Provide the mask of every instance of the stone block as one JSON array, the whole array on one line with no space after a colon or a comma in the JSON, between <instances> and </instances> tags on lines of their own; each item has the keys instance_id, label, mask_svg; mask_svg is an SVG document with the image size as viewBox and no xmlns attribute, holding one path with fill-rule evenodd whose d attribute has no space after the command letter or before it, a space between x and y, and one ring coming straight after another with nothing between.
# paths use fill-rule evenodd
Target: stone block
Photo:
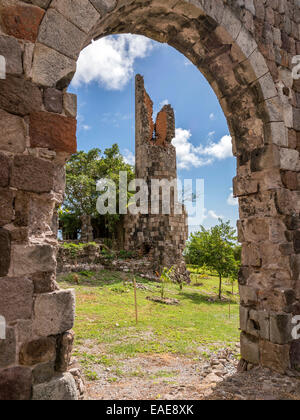
<instances>
[{"instance_id":1,"label":"stone block","mask_svg":"<svg viewBox=\"0 0 300 420\"><path fill-rule=\"evenodd\" d=\"M293 330L292 321L292 314L272 313L270 317L270 341L275 344L287 344L292 341L292 328Z\"/></svg>"},{"instance_id":2,"label":"stone block","mask_svg":"<svg viewBox=\"0 0 300 420\"><path fill-rule=\"evenodd\" d=\"M64 373L66 374L55 377L52 381L37 385L33 387L33 393L32 400L55 401L67 401L78 400L76 384L74 379L72 375L68 373Z\"/></svg>"},{"instance_id":3,"label":"stone block","mask_svg":"<svg viewBox=\"0 0 300 420\"><path fill-rule=\"evenodd\" d=\"M61 114L62 113L63 105L63 93L59 90L52 88L46 88L44 92L44 104L47 111L50 112Z\"/></svg>"},{"instance_id":4,"label":"stone block","mask_svg":"<svg viewBox=\"0 0 300 420\"><path fill-rule=\"evenodd\" d=\"M40 339L23 344L20 350L19 361L20 365L31 366L52 361L54 361L56 357L56 339L53 337L47 337L45 338L40 338Z\"/></svg>"},{"instance_id":5,"label":"stone block","mask_svg":"<svg viewBox=\"0 0 300 420\"><path fill-rule=\"evenodd\" d=\"M65 17L53 9L49 9L46 14L40 27L38 38L38 42L43 44L72 59L76 60L87 38L86 34L69 21L65 19Z\"/></svg>"},{"instance_id":6,"label":"stone block","mask_svg":"<svg viewBox=\"0 0 300 420\"><path fill-rule=\"evenodd\" d=\"M1 315L5 317L6 321L9 322L15 321L19 319L23 319L23 320L31 318L32 314L33 306L33 285L31 281L25 278L0 278L0 309Z\"/></svg>"},{"instance_id":7,"label":"stone block","mask_svg":"<svg viewBox=\"0 0 300 420\"><path fill-rule=\"evenodd\" d=\"M9 185L10 173L10 161L8 157L3 153L0 152L0 187L2 187L3 188L8 186Z\"/></svg>"},{"instance_id":8,"label":"stone block","mask_svg":"<svg viewBox=\"0 0 300 420\"><path fill-rule=\"evenodd\" d=\"M266 146L262 148L259 148L251 152L251 171L256 172L268 169L271 169L280 167L280 156L279 151L276 147L269 145L271 146Z\"/></svg>"},{"instance_id":9,"label":"stone block","mask_svg":"<svg viewBox=\"0 0 300 420\"><path fill-rule=\"evenodd\" d=\"M50 382L56 374L54 366L54 362L47 362L49 363L44 363L36 365L32 370L33 380L34 385L41 384L46 382Z\"/></svg>"},{"instance_id":10,"label":"stone block","mask_svg":"<svg viewBox=\"0 0 300 420\"><path fill-rule=\"evenodd\" d=\"M76 133L76 125L77 127L76 119L43 112L35 113L30 115L30 129L31 147L38 147L46 148L58 152L60 151L75 154L77 150Z\"/></svg>"},{"instance_id":11,"label":"stone block","mask_svg":"<svg viewBox=\"0 0 300 420\"><path fill-rule=\"evenodd\" d=\"M93 5L95 8L101 15L102 16L111 11L115 8L117 4L117 0L90 0L90 1Z\"/></svg>"},{"instance_id":12,"label":"stone block","mask_svg":"<svg viewBox=\"0 0 300 420\"><path fill-rule=\"evenodd\" d=\"M0 228L0 277L3 277L7 275L9 271L11 259L11 237L10 232L2 228Z\"/></svg>"},{"instance_id":13,"label":"stone block","mask_svg":"<svg viewBox=\"0 0 300 420\"><path fill-rule=\"evenodd\" d=\"M4 370L0 370L0 400L5 401L11 401L30 400L31 396L32 376L31 369L27 368L19 367L15 367Z\"/></svg>"},{"instance_id":14,"label":"stone block","mask_svg":"<svg viewBox=\"0 0 300 420\"><path fill-rule=\"evenodd\" d=\"M4 189L0 189L0 227L10 223L13 219L14 214L13 209L13 205L14 195L12 191L10 190ZM1 157L0 160L1 162ZM1 168L0 171L1 173Z\"/></svg>"},{"instance_id":15,"label":"stone block","mask_svg":"<svg viewBox=\"0 0 300 420\"><path fill-rule=\"evenodd\" d=\"M239 289L241 302L247 306L250 305L256 304L258 301L258 290L255 288L249 286L239 285Z\"/></svg>"},{"instance_id":16,"label":"stone block","mask_svg":"<svg viewBox=\"0 0 300 420\"><path fill-rule=\"evenodd\" d=\"M270 339L270 316L268 312L266 311L262 311L250 310L248 319L246 332L249 334L258 338L262 338L268 340Z\"/></svg>"},{"instance_id":17,"label":"stone block","mask_svg":"<svg viewBox=\"0 0 300 420\"><path fill-rule=\"evenodd\" d=\"M38 244L34 245L12 245L12 256L11 261L12 261L10 273L11 276L18 277L26 275L31 275L38 272L53 272L56 270L55 249L50 245L41 245Z\"/></svg>"},{"instance_id":18,"label":"stone block","mask_svg":"<svg viewBox=\"0 0 300 420\"><path fill-rule=\"evenodd\" d=\"M8 34L20 39L35 42L38 34L40 24L44 16L44 10L38 7L31 5L27 5L22 4L4 8L1 13L5 29Z\"/></svg>"},{"instance_id":19,"label":"stone block","mask_svg":"<svg viewBox=\"0 0 300 420\"><path fill-rule=\"evenodd\" d=\"M56 363L55 367L56 371L61 372L65 372L67 371L70 364L71 355L73 347L74 338L74 334L72 331L62 334L62 336L58 338L58 346L57 344L58 349Z\"/></svg>"},{"instance_id":20,"label":"stone block","mask_svg":"<svg viewBox=\"0 0 300 420\"><path fill-rule=\"evenodd\" d=\"M290 345L279 345L266 341L262 340L260 343L260 354L261 358L260 361L263 367L266 367L274 371L284 374L290 369L290 355L289 353L290 349Z\"/></svg>"},{"instance_id":21,"label":"stone block","mask_svg":"<svg viewBox=\"0 0 300 420\"><path fill-rule=\"evenodd\" d=\"M14 153L23 153L25 149L25 128L24 124L23 119L17 116L8 113L0 109L0 130L1 134L0 143L0 149L7 152Z\"/></svg>"},{"instance_id":22,"label":"stone block","mask_svg":"<svg viewBox=\"0 0 300 420\"><path fill-rule=\"evenodd\" d=\"M13 38L5 36L0 36L0 54L5 58L6 62L6 74L19 75L23 74L22 56L22 52L20 44Z\"/></svg>"},{"instance_id":23,"label":"stone block","mask_svg":"<svg viewBox=\"0 0 300 420\"><path fill-rule=\"evenodd\" d=\"M16 363L16 341L15 332L13 328L6 328L6 339L4 340L0 340L0 368L5 368ZM0 308L0 314L1 312L1 306Z\"/></svg>"},{"instance_id":24,"label":"stone block","mask_svg":"<svg viewBox=\"0 0 300 420\"><path fill-rule=\"evenodd\" d=\"M0 80L0 108L10 113L23 116L28 115L30 112L42 110L42 95L40 89L29 81L22 78L18 78L14 76L8 75L5 80Z\"/></svg>"},{"instance_id":25,"label":"stone block","mask_svg":"<svg viewBox=\"0 0 300 420\"><path fill-rule=\"evenodd\" d=\"M240 308L240 329L245 332L247 331L247 326L249 314L249 309L241 305Z\"/></svg>"},{"instance_id":26,"label":"stone block","mask_svg":"<svg viewBox=\"0 0 300 420\"><path fill-rule=\"evenodd\" d=\"M259 340L256 338L248 335L242 332L241 337L241 355L243 359L255 365L258 365L260 361L260 357Z\"/></svg>"},{"instance_id":27,"label":"stone block","mask_svg":"<svg viewBox=\"0 0 300 420\"><path fill-rule=\"evenodd\" d=\"M74 94L69 93L65 93L63 97L63 102L64 110L67 116L69 117L76 118L77 114L77 96Z\"/></svg>"},{"instance_id":28,"label":"stone block","mask_svg":"<svg viewBox=\"0 0 300 420\"><path fill-rule=\"evenodd\" d=\"M283 170L297 171L298 170L299 160L299 153L297 150L282 148L280 150L280 168Z\"/></svg>"},{"instance_id":29,"label":"stone block","mask_svg":"<svg viewBox=\"0 0 300 420\"><path fill-rule=\"evenodd\" d=\"M57 290L58 290L58 286L55 280L56 276L55 272L42 272L38 273L34 273L31 277L34 284L34 290L36 294L49 293L51 293Z\"/></svg>"},{"instance_id":30,"label":"stone block","mask_svg":"<svg viewBox=\"0 0 300 420\"><path fill-rule=\"evenodd\" d=\"M49 192L53 189L54 179L54 167L52 163L41 159L30 156L19 155L14 158L11 181L11 186L12 186L21 190L39 193Z\"/></svg>"},{"instance_id":31,"label":"stone block","mask_svg":"<svg viewBox=\"0 0 300 420\"><path fill-rule=\"evenodd\" d=\"M258 181L240 177L235 177L233 182L234 188L234 196L239 197L246 195L258 193Z\"/></svg>"},{"instance_id":32,"label":"stone block","mask_svg":"<svg viewBox=\"0 0 300 420\"><path fill-rule=\"evenodd\" d=\"M76 68L76 61L56 51L41 44L36 44L35 51L31 75L33 82L44 86L55 87L62 89L67 87L75 74Z\"/></svg>"},{"instance_id":33,"label":"stone block","mask_svg":"<svg viewBox=\"0 0 300 420\"><path fill-rule=\"evenodd\" d=\"M296 340L291 343L290 353L290 357L291 367L292 369L298 371L296 372L300 372L300 340Z\"/></svg>"},{"instance_id":34,"label":"stone block","mask_svg":"<svg viewBox=\"0 0 300 420\"><path fill-rule=\"evenodd\" d=\"M88 0L65 0L62 2L59 0L55 0L51 2L51 7L55 9L66 18L75 25L83 31L87 33L92 29L97 22L100 16L95 9Z\"/></svg>"},{"instance_id":35,"label":"stone block","mask_svg":"<svg viewBox=\"0 0 300 420\"><path fill-rule=\"evenodd\" d=\"M35 302L34 311L35 316L34 321L34 332L39 336L44 336L57 335L63 333L72 329L74 324L75 314L75 295L73 290L65 290L48 294L38 295Z\"/></svg>"}]
</instances>

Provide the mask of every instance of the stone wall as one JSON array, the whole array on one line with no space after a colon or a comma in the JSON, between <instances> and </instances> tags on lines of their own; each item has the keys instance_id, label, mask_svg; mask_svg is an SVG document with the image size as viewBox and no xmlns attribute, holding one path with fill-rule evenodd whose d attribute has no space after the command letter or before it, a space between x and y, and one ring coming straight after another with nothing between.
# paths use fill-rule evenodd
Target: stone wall
<instances>
[{"instance_id":1,"label":"stone wall","mask_svg":"<svg viewBox=\"0 0 300 420\"><path fill-rule=\"evenodd\" d=\"M174 112L170 105L164 106L157 116L156 123L153 122L153 103L145 89L143 77L137 74L136 82L136 178L146 181L149 194L140 200L146 203L147 214L127 215L124 222L125 232L125 250L138 250L141 256L147 256L152 263L152 272L160 272L166 267L177 266L179 271L184 275L186 271L184 260L182 255L188 238L188 227L186 210L182 204L178 203L177 186L176 149L171 143L175 136L175 119ZM161 181L165 180L171 183L175 180L175 188L166 188L167 197L163 197L162 190L153 191L152 184L153 180ZM166 200L170 202L168 214L162 211L163 204ZM176 214L176 207L182 214ZM158 211L153 211L156 206Z\"/></svg>"},{"instance_id":2,"label":"stone wall","mask_svg":"<svg viewBox=\"0 0 300 420\"><path fill-rule=\"evenodd\" d=\"M63 197L64 183L64 164L69 155L76 150L76 98L65 91L74 74L79 53L93 39L116 33L132 33L141 34L171 45L193 62L211 84L223 108L233 140L233 149L237 159L237 176L234 182L234 191L240 202L239 236L243 246L242 268L240 273L242 356L245 360L283 372L300 367L300 342L291 338L291 318L300 314L299 283L300 279L299 164L300 140L300 81L292 78L292 59L300 50L299 32L300 16L299 0L76 0L0 0L0 54L6 58L7 78L0 82L0 312L7 319L7 339L0 342L0 399L35 399L76 398L74 382L69 375L59 372L55 363L63 349L61 338L72 328L74 319L74 296L72 291L58 291L55 282L56 262L55 255L57 222L56 210Z\"/></svg>"}]
</instances>

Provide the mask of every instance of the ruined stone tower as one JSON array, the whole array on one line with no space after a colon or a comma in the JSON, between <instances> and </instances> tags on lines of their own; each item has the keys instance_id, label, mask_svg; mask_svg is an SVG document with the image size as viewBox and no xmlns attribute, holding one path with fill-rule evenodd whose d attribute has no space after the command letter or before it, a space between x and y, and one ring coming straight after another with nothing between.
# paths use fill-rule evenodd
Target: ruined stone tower
<instances>
[{"instance_id":1,"label":"ruined stone tower","mask_svg":"<svg viewBox=\"0 0 300 420\"><path fill-rule=\"evenodd\" d=\"M181 273L185 273L185 265L182 255L188 235L187 215L184 206L178 203L177 190L176 148L170 143L175 136L175 122L174 111L170 105L166 105L158 114L155 125L153 119L153 102L145 90L143 77L137 74L136 82L136 178L145 180L148 186L149 197L144 196L147 201L148 214L128 215L125 225L125 249L137 249L141 255L147 255L153 262L153 271L160 271L165 267L169 268L176 265ZM168 214L162 208L165 198L161 188L154 190L153 181L162 182L166 181L175 186L165 190L171 198Z\"/></svg>"}]
</instances>

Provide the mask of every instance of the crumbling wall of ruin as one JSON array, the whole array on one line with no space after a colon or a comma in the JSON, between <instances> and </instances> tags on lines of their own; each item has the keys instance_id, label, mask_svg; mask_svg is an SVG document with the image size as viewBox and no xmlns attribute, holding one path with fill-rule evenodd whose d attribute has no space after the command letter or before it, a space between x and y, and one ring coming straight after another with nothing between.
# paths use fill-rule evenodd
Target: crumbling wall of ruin
<instances>
[{"instance_id":1,"label":"crumbling wall of ruin","mask_svg":"<svg viewBox=\"0 0 300 420\"><path fill-rule=\"evenodd\" d=\"M146 199L149 214L127 215L125 223L125 247L129 250L139 250L141 255L147 255L149 260L153 262L153 272L160 272L165 267L170 268L175 265L183 275L186 271L182 254L188 237L188 229L187 216L184 206L178 203L177 189L171 188L169 193L170 207L170 214L164 214L162 207L163 199L161 189L158 196L154 197L154 203L152 192L152 180L166 180L170 182L177 180L176 150L171 143L175 136L175 120L174 111L170 105L164 106L157 116L156 123L153 122L153 103L145 89L143 76L136 75L136 178L145 180L148 186L149 195ZM159 214L154 214L154 206L159 206ZM180 208L182 214L176 214L176 208Z\"/></svg>"}]
</instances>

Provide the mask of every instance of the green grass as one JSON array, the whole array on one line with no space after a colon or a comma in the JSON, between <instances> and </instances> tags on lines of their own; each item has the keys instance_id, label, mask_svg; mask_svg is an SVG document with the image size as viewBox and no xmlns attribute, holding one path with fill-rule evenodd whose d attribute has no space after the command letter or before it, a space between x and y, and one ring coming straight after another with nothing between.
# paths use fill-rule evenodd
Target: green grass
<instances>
[{"instance_id":1,"label":"green grass","mask_svg":"<svg viewBox=\"0 0 300 420\"><path fill-rule=\"evenodd\" d=\"M145 354L170 353L184 355L188 357L207 357L207 352L216 350L220 347L229 346L234 346L239 339L239 301L237 285L234 286L234 295L232 295L232 287L229 280L224 280L223 296L227 299L221 302L217 301L218 287L218 277L210 274L197 274L197 269L191 268L192 284L185 286L181 292L177 285L170 284L166 285L166 296L180 300L180 304L176 306L169 306L147 300L147 296L160 296L160 284L137 277L137 282L146 285L149 290L138 290L139 324L135 322L134 294L132 282L132 275L118 272L102 271L97 273L85 272L75 275L71 274L58 278L61 288L74 288L76 292L77 306L75 328L76 337L75 354L79 359L88 377L92 380L97 380L97 375L91 368L96 365L109 366L118 366L118 359ZM94 345L101 346L102 353L95 356L92 350ZM90 342L91 351L82 351L82 347L87 347ZM231 304L231 317L229 320L229 300Z\"/></svg>"}]
</instances>

